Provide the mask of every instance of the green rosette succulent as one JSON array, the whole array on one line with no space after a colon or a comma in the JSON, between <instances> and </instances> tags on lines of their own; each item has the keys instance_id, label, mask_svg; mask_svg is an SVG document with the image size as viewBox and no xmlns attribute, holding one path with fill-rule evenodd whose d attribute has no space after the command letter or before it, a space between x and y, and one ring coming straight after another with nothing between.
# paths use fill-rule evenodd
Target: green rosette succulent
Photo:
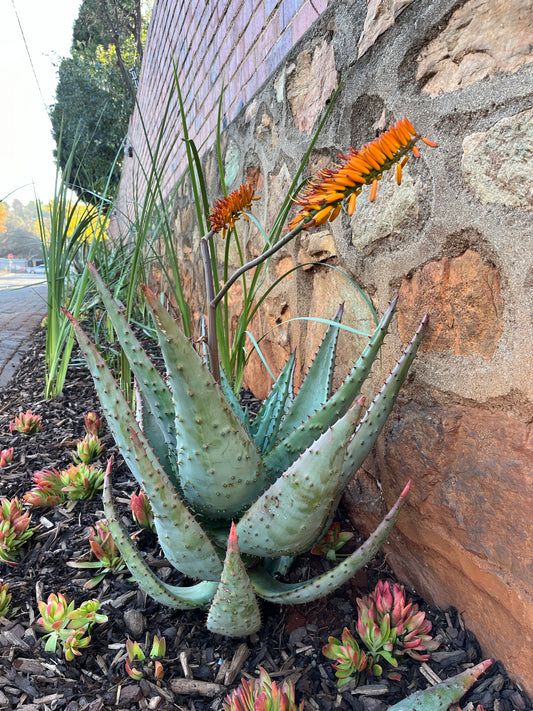
<instances>
[{"instance_id":1,"label":"green rosette succulent","mask_svg":"<svg viewBox=\"0 0 533 711\"><path fill-rule=\"evenodd\" d=\"M153 318L167 374L162 377L132 332L121 305L115 302L94 267L89 267L136 380L139 406L134 413L104 360L78 323L70 317L94 380L105 417L126 464L152 504L155 529L166 559L184 575L198 582L189 586L168 585L153 573L119 521L112 499L110 474L106 475L103 494L105 514L112 534L128 568L143 590L157 600L174 608L210 607L206 625L213 632L240 637L259 630L261 621L257 598L284 604L303 603L325 596L346 582L375 555L391 531L408 490L408 485L375 531L363 545L325 573L305 582L287 584L275 576L287 570L294 557L311 549L328 531L341 496L372 448L384 424L414 358L426 319L422 323L366 412L361 390L381 346L396 307L393 300L365 349L336 393L331 393L341 309L335 317L297 394L293 391L294 353L289 359L256 417L251 421L223 377L219 385L169 313L147 287L143 287L146 304Z\"/></svg>"}]
</instances>

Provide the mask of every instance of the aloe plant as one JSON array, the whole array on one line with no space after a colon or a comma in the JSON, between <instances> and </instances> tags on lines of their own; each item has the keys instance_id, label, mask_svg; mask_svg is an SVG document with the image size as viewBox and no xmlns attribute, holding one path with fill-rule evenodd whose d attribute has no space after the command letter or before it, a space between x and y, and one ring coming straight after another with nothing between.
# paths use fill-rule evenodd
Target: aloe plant
<instances>
[{"instance_id":1,"label":"aloe plant","mask_svg":"<svg viewBox=\"0 0 533 711\"><path fill-rule=\"evenodd\" d=\"M239 404L225 378L219 386L177 324L148 287L143 287L146 304L153 318L167 372L166 378L159 374L128 325L121 306L114 301L95 269L89 267L136 379L141 406L134 414L99 352L74 318L70 317L93 377L108 424L128 467L150 501L161 548L168 561L184 575L201 581L188 587L168 585L154 575L120 523L111 495L110 466L104 484L104 508L110 530L134 578L149 595L173 608L210 607L206 625L213 632L240 637L258 630L261 623L257 597L283 604L302 603L322 597L343 584L376 554L392 529L409 488L409 484L367 542L326 573L308 581L287 585L274 576L288 567L294 556L309 550L328 531L339 499L370 451L388 415L418 347L425 318L363 417L360 390L378 353L394 313L396 300L391 303L370 341L339 389L332 395L332 380L341 309L328 329L308 373L296 395L292 385L295 357L291 356L253 422Z\"/></svg>"}]
</instances>

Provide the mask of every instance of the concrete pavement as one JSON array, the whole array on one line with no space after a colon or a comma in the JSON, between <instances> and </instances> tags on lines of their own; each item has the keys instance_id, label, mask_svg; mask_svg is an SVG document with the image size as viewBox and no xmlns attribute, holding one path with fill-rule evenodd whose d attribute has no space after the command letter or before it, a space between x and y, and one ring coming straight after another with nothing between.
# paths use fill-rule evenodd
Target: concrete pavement
<instances>
[{"instance_id":1,"label":"concrete pavement","mask_svg":"<svg viewBox=\"0 0 533 711\"><path fill-rule=\"evenodd\" d=\"M0 387L4 386L12 376L23 354L29 343L33 330L39 325L46 314L46 300L47 288L41 276L25 274L0 273Z\"/></svg>"}]
</instances>

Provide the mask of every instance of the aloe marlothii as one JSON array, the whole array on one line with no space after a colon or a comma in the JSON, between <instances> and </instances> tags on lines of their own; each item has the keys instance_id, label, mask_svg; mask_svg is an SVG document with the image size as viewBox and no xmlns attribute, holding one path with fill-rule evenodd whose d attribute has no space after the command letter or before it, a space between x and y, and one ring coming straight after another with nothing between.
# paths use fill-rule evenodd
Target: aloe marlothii
<instances>
[{"instance_id":1,"label":"aloe marlothii","mask_svg":"<svg viewBox=\"0 0 533 711\"><path fill-rule=\"evenodd\" d=\"M105 478L104 505L108 525L129 569L142 588L158 601L176 608L211 606L207 622L209 630L238 637L255 631L261 626L257 597L278 603L294 604L316 599L340 586L373 557L391 531L406 494L408 485L371 537L362 546L328 572L304 583L285 584L273 577L279 563L311 548L328 530L340 496L371 449L393 405L399 389L416 354L425 319L363 417L360 390L380 348L394 313L395 301L388 308L369 343L339 389L331 395L331 375L339 326L335 321L327 331L310 371L295 397L292 388L293 356L289 361L255 419L251 422L227 385L218 385L174 320L147 286L143 288L146 303L153 317L167 371L166 379L157 372L124 318L122 307L114 301L96 271L90 269L139 386L139 423L102 357L77 322L71 319L95 381L102 407L121 453L152 505L155 527L164 555L182 574L201 581L189 587L171 586L156 578L120 524L112 503L110 475ZM249 556L256 565L248 567Z\"/></svg>"},{"instance_id":2,"label":"aloe marlothii","mask_svg":"<svg viewBox=\"0 0 533 711\"><path fill-rule=\"evenodd\" d=\"M388 711L445 711L458 702L487 668L492 665L492 660L488 659L441 683L429 688L414 693L405 699L389 707Z\"/></svg>"}]
</instances>

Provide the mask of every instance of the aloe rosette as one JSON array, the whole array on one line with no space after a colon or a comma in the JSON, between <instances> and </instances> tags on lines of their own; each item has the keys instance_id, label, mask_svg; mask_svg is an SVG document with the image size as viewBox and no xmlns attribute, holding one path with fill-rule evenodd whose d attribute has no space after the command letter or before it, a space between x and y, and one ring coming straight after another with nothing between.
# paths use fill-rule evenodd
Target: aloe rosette
<instances>
[{"instance_id":1,"label":"aloe rosette","mask_svg":"<svg viewBox=\"0 0 533 711\"><path fill-rule=\"evenodd\" d=\"M120 522L112 501L110 473L106 475L103 494L105 514L112 534L128 568L143 590L160 602L175 608L210 607L206 625L213 632L240 637L259 630L261 621L257 597L284 604L302 603L324 596L344 583L374 556L391 531L408 490L408 484L390 511L363 545L324 574L302 583L286 584L275 576L287 568L294 556L309 550L328 531L339 499L371 449L391 409L419 345L425 318L364 415L360 391L381 346L396 307L393 300L362 354L338 390L332 394L332 382L341 311L329 327L307 375L295 396L293 391L294 353L290 358L256 417L251 421L223 377L219 386L175 321L147 287L143 287L146 304L153 318L167 373L161 376L127 324L122 306L115 302L94 267L89 267L136 380L140 405L134 413L97 349L74 318L70 318L92 374L108 425L130 470L152 505L155 529L166 559L184 575L200 582L187 586L168 585L153 574Z\"/></svg>"}]
</instances>

